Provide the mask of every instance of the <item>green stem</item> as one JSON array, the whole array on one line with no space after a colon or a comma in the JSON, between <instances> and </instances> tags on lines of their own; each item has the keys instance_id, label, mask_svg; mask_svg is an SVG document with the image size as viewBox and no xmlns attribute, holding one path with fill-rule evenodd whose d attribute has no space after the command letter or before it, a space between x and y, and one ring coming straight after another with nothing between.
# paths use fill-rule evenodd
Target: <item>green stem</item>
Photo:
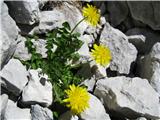
<instances>
[{"instance_id":1,"label":"green stem","mask_svg":"<svg viewBox=\"0 0 160 120\"><path fill-rule=\"evenodd\" d=\"M59 102L61 102L61 99L58 94L55 87L55 83L53 83L52 87L56 97Z\"/></svg>"},{"instance_id":2,"label":"green stem","mask_svg":"<svg viewBox=\"0 0 160 120\"><path fill-rule=\"evenodd\" d=\"M86 19L86 17L84 18L78 22L72 30L70 34L74 33L73 32L77 27L80 23Z\"/></svg>"}]
</instances>

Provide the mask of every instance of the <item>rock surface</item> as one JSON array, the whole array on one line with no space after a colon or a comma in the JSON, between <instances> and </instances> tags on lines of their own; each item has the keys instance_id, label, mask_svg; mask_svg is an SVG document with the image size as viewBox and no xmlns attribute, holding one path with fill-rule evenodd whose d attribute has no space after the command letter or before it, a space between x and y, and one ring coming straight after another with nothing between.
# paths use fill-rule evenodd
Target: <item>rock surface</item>
<instances>
[{"instance_id":1,"label":"rock surface","mask_svg":"<svg viewBox=\"0 0 160 120\"><path fill-rule=\"evenodd\" d=\"M150 2L140 1L141 2L137 1L138 2L134 1L129 1L127 2L132 16L135 20L138 20L148 25L153 29L156 30L160 30L160 20L159 22L160 16L160 12L157 11L160 11L160 2L158 1L148 1Z\"/></svg>"},{"instance_id":2,"label":"rock surface","mask_svg":"<svg viewBox=\"0 0 160 120\"><path fill-rule=\"evenodd\" d=\"M142 117L138 118L135 120L148 120L146 118Z\"/></svg>"},{"instance_id":3,"label":"rock surface","mask_svg":"<svg viewBox=\"0 0 160 120\"><path fill-rule=\"evenodd\" d=\"M26 108L24 109L20 109L22 108L17 107L16 103L10 100L8 100L8 103L4 117L4 120L23 120L21 119L26 120L31 120L30 109Z\"/></svg>"},{"instance_id":4,"label":"rock surface","mask_svg":"<svg viewBox=\"0 0 160 120\"><path fill-rule=\"evenodd\" d=\"M47 108L44 108L36 104L37 105L32 105L31 108L31 116L32 120L53 120L53 116L51 111Z\"/></svg>"},{"instance_id":5,"label":"rock surface","mask_svg":"<svg viewBox=\"0 0 160 120\"><path fill-rule=\"evenodd\" d=\"M4 119L4 116L6 109L8 101L8 95L4 94L0 96L0 114L1 112L0 117L2 119Z\"/></svg>"},{"instance_id":6,"label":"rock surface","mask_svg":"<svg viewBox=\"0 0 160 120\"><path fill-rule=\"evenodd\" d=\"M21 36L18 36L17 42L18 40L19 42L17 45L16 52L15 50L14 57L15 57L21 60L26 61L31 59L31 55L32 54L28 53L28 48L25 46L26 38Z\"/></svg>"},{"instance_id":7,"label":"rock surface","mask_svg":"<svg viewBox=\"0 0 160 120\"><path fill-rule=\"evenodd\" d=\"M75 6L70 4L67 2L63 2L63 4L60 9L58 8L56 9L63 13L65 17L65 21L68 21L72 29L80 20L81 20L85 17L83 17L81 11ZM83 21L75 30L75 31L81 33L79 34L83 34L88 25L87 23Z\"/></svg>"},{"instance_id":8,"label":"rock surface","mask_svg":"<svg viewBox=\"0 0 160 120\"><path fill-rule=\"evenodd\" d=\"M160 118L160 114L159 99L158 95L156 92L150 85L146 79L142 79L137 77L133 78L126 77L122 76L118 77L114 77L102 79L97 82L95 91L94 92L96 96L98 96L103 103L104 105L107 110L114 111L128 118L130 118L134 119L137 117L143 116L149 119L150 118Z\"/></svg>"},{"instance_id":9,"label":"rock surface","mask_svg":"<svg viewBox=\"0 0 160 120\"><path fill-rule=\"evenodd\" d=\"M70 112L72 111L67 111L67 112L60 116L60 120L110 120L110 119L109 115L105 112L105 108L104 107L98 98L91 94L90 95L89 105L90 107L85 110L79 115L79 117L75 115L72 115L74 114Z\"/></svg>"},{"instance_id":10,"label":"rock surface","mask_svg":"<svg viewBox=\"0 0 160 120\"><path fill-rule=\"evenodd\" d=\"M10 14L14 19L17 23L24 24L32 25L33 24L39 22L39 15L40 13L39 8L39 4L37 0L34 0L30 1L7 1L7 6L8 4Z\"/></svg>"},{"instance_id":11,"label":"rock surface","mask_svg":"<svg viewBox=\"0 0 160 120\"><path fill-rule=\"evenodd\" d=\"M19 96L19 95L27 83L28 82L28 78L27 77L28 73L25 66L23 66L21 62L19 60L15 59L11 59L8 63L8 64L4 66L4 67L0 72L0 77L2 77L1 81L4 81L5 85L6 86L2 86L5 87L10 93L11 91L14 95Z\"/></svg>"},{"instance_id":12,"label":"rock surface","mask_svg":"<svg viewBox=\"0 0 160 120\"><path fill-rule=\"evenodd\" d=\"M112 28L107 22L102 32L100 39L100 43L101 43L109 47L111 51L112 56L112 60L110 65L110 69L113 71L119 71L117 72L127 74L131 71L130 70L131 63L135 61L136 60L137 52L136 48L130 43L128 41L127 36L117 29Z\"/></svg>"},{"instance_id":13,"label":"rock surface","mask_svg":"<svg viewBox=\"0 0 160 120\"><path fill-rule=\"evenodd\" d=\"M93 90L96 82L95 78L96 79L94 75L93 77L92 77L89 79L84 80L81 84L87 86L87 91L93 92Z\"/></svg>"},{"instance_id":14,"label":"rock surface","mask_svg":"<svg viewBox=\"0 0 160 120\"><path fill-rule=\"evenodd\" d=\"M151 50L151 52L142 59L140 60L139 67L138 66L139 72L141 77L144 78L148 79L153 88L159 93L159 97L160 95L160 42L159 42L155 44Z\"/></svg>"},{"instance_id":15,"label":"rock surface","mask_svg":"<svg viewBox=\"0 0 160 120\"><path fill-rule=\"evenodd\" d=\"M38 39L38 40L33 39L31 40L36 49L36 52L42 55L42 58L46 58L47 56L47 52L46 54L47 50L45 47L46 47L46 40L42 39Z\"/></svg>"},{"instance_id":16,"label":"rock surface","mask_svg":"<svg viewBox=\"0 0 160 120\"><path fill-rule=\"evenodd\" d=\"M42 11L40 14L40 20L39 25L34 27L34 28L30 30L28 34L32 34L36 33L40 34L45 33L54 29L58 27L61 27L63 22L65 22L67 21L70 25L72 29L79 21L83 19L83 17L80 11L76 6L69 4L69 2L65 1L61 4L61 7L54 7L54 9L49 11ZM82 34L83 34L88 25L87 23L83 21L75 30L76 31ZM23 33L27 32L27 28L26 30L24 29Z\"/></svg>"},{"instance_id":17,"label":"rock surface","mask_svg":"<svg viewBox=\"0 0 160 120\"><path fill-rule=\"evenodd\" d=\"M141 35L145 36L146 39L144 44L140 44L139 42L139 46L142 46L137 50L139 50L139 54L148 54L153 46L156 42L160 41L160 34L159 33L154 31L147 28L148 29L144 28L135 28L128 30L125 34L129 36L134 35Z\"/></svg>"},{"instance_id":18,"label":"rock surface","mask_svg":"<svg viewBox=\"0 0 160 120\"><path fill-rule=\"evenodd\" d=\"M133 36L128 36L128 41L131 43L137 48L138 52L141 52L142 48L142 46L144 46L146 40L145 36L141 35L131 35Z\"/></svg>"},{"instance_id":19,"label":"rock surface","mask_svg":"<svg viewBox=\"0 0 160 120\"><path fill-rule=\"evenodd\" d=\"M17 28L16 24L13 19L9 16L8 12L8 8L6 4L2 2L1 5L2 9L1 7L1 19L2 17L1 22L1 36L2 34L1 39L0 47L1 49L0 53L1 63L1 68L6 64L14 53L14 52L16 49L16 40L18 36L18 26Z\"/></svg>"},{"instance_id":20,"label":"rock surface","mask_svg":"<svg viewBox=\"0 0 160 120\"><path fill-rule=\"evenodd\" d=\"M56 10L52 11L42 11L40 14L40 20L39 25L33 28L29 33L29 34L33 34L35 33L40 34L45 33L54 29L58 27L61 27L63 22L65 22L65 20L64 16L60 11Z\"/></svg>"},{"instance_id":21,"label":"rock surface","mask_svg":"<svg viewBox=\"0 0 160 120\"><path fill-rule=\"evenodd\" d=\"M109 21L110 21L112 26L114 27L118 25L126 19L128 14L129 14L128 5L127 7L127 2L123 1L109 1L106 7L107 7L107 9L109 13Z\"/></svg>"},{"instance_id":22,"label":"rock surface","mask_svg":"<svg viewBox=\"0 0 160 120\"><path fill-rule=\"evenodd\" d=\"M76 115L74 115L70 112L72 111L68 111L66 112L59 117L59 120L79 120L79 117Z\"/></svg>"},{"instance_id":23,"label":"rock surface","mask_svg":"<svg viewBox=\"0 0 160 120\"><path fill-rule=\"evenodd\" d=\"M23 90L22 95L22 103L26 104L27 105L39 104L43 106L48 106L52 104L52 86L50 82L48 80L47 82L48 76L44 75L42 75L40 74L40 70L30 70L29 73L29 81L27 85Z\"/></svg>"},{"instance_id":24,"label":"rock surface","mask_svg":"<svg viewBox=\"0 0 160 120\"><path fill-rule=\"evenodd\" d=\"M110 120L110 117L109 116L106 112L104 107L98 98L91 94L90 95L89 105L90 107L85 110L85 111L80 114L80 118L84 120Z\"/></svg>"}]
</instances>

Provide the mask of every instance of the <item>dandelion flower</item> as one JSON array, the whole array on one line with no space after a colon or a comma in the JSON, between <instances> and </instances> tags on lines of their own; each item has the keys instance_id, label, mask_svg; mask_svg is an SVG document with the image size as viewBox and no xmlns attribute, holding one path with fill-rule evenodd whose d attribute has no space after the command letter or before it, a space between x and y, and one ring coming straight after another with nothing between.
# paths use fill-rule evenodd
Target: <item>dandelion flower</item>
<instances>
[{"instance_id":1,"label":"dandelion flower","mask_svg":"<svg viewBox=\"0 0 160 120\"><path fill-rule=\"evenodd\" d=\"M68 107L69 107L74 114L79 114L85 110L85 109L89 107L89 101L90 97L88 92L87 92L86 88L78 87L80 86L70 85L69 88L71 89L65 90L66 95L67 93L67 98L62 101L67 104L65 105Z\"/></svg>"},{"instance_id":2,"label":"dandelion flower","mask_svg":"<svg viewBox=\"0 0 160 120\"><path fill-rule=\"evenodd\" d=\"M111 53L109 48L103 45L99 45L99 46L95 44L94 44L93 48L95 48L91 50L91 55L96 62L97 63L98 63L103 66L105 67L106 66L110 63L112 56L111 58Z\"/></svg>"},{"instance_id":3,"label":"dandelion flower","mask_svg":"<svg viewBox=\"0 0 160 120\"><path fill-rule=\"evenodd\" d=\"M82 11L83 15L86 19L85 20L91 24L91 25L96 26L98 23L100 19L100 13L96 7L91 5L87 4L87 7L84 7Z\"/></svg>"}]
</instances>

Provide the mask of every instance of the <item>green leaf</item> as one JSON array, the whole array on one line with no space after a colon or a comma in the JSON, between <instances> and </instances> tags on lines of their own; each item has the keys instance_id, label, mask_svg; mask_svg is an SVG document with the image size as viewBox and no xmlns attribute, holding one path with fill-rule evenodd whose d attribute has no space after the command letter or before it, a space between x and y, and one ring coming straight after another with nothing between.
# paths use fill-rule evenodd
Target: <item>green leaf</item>
<instances>
[{"instance_id":1,"label":"green leaf","mask_svg":"<svg viewBox=\"0 0 160 120\"><path fill-rule=\"evenodd\" d=\"M53 86L53 90L54 102L57 102L62 103L62 99L64 99L65 95L65 94L64 90L68 88L70 84L74 84L77 85L79 84L84 80L80 77L75 75L78 67L76 67L72 68L72 63L68 65L69 64L65 64L69 61L75 62L79 59L79 55L75 52L81 47L82 43L79 39L80 34L76 33L70 34L71 30L70 25L66 22L62 24L62 28L58 28L51 31L42 36L43 35L34 35L30 37L27 37L27 42L26 40L25 44L28 49L28 52L32 54L31 59L32 60L23 61L23 64L27 66L27 68L38 69L36 68L41 68L43 73L47 74ZM47 58L42 58L42 55L36 52L36 48L33 44L31 40L34 39L38 40L38 39L42 38L46 40L46 44L45 48L47 49L46 55L47 53ZM52 52L53 44L57 45L56 51Z\"/></svg>"},{"instance_id":2,"label":"green leaf","mask_svg":"<svg viewBox=\"0 0 160 120\"><path fill-rule=\"evenodd\" d=\"M69 29L67 30L71 30L70 26L68 22L64 22L62 25L63 27Z\"/></svg>"}]
</instances>

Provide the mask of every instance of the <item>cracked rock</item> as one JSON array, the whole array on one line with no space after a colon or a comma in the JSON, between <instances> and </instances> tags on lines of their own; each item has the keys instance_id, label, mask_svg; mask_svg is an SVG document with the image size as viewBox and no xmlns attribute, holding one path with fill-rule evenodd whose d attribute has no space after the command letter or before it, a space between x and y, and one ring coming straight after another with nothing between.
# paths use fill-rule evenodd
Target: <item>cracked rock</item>
<instances>
[{"instance_id":1,"label":"cracked rock","mask_svg":"<svg viewBox=\"0 0 160 120\"><path fill-rule=\"evenodd\" d=\"M17 59L11 59L4 67L0 72L0 77L2 78L1 81L3 81L3 86L4 84L3 88L4 86L8 91L12 93L16 96L19 96L21 92L27 83L28 81L28 77L27 79L28 73L25 66L23 66L23 64Z\"/></svg>"},{"instance_id":2,"label":"cracked rock","mask_svg":"<svg viewBox=\"0 0 160 120\"><path fill-rule=\"evenodd\" d=\"M127 36L117 29L115 29L108 24L110 23L106 23L101 35L100 39L100 43L101 43L109 47L111 51L112 56L112 60L110 65L110 69L113 71L117 71L122 74L129 74L130 70L131 63L135 61L137 56L137 51L135 47L130 43L129 44Z\"/></svg>"},{"instance_id":3,"label":"cracked rock","mask_svg":"<svg viewBox=\"0 0 160 120\"><path fill-rule=\"evenodd\" d=\"M138 64L138 70L141 77L144 78L148 79L151 85L159 94L160 97L160 42L159 42L155 44L151 50L151 52L143 58L141 58Z\"/></svg>"},{"instance_id":4,"label":"cracked rock","mask_svg":"<svg viewBox=\"0 0 160 120\"><path fill-rule=\"evenodd\" d=\"M51 105L52 103L52 85L48 80L47 81L48 77L49 76L43 75L40 74L41 70L40 70L36 69L38 70L30 70L29 73L29 81L25 88L23 89L22 96L22 100L20 101L26 105L30 105L39 104L45 107Z\"/></svg>"},{"instance_id":5,"label":"cracked rock","mask_svg":"<svg viewBox=\"0 0 160 120\"><path fill-rule=\"evenodd\" d=\"M31 116L32 120L53 120L52 110L51 112L48 108L44 108L36 104L37 105L32 105L31 108Z\"/></svg>"},{"instance_id":6,"label":"cracked rock","mask_svg":"<svg viewBox=\"0 0 160 120\"><path fill-rule=\"evenodd\" d=\"M94 93L103 103L106 109L112 111L113 113L111 114L118 113L128 118L133 119L143 116L149 119L155 119L160 118L160 114L159 97L157 92L151 87L149 83L146 79L142 79L137 77L133 78L125 77L126 76L122 76L118 77L114 77L102 79L98 80Z\"/></svg>"},{"instance_id":7,"label":"cracked rock","mask_svg":"<svg viewBox=\"0 0 160 120\"><path fill-rule=\"evenodd\" d=\"M30 109L26 108L23 109L18 107L17 105L18 104L12 101L13 100L8 100L8 103L4 117L4 120L23 120L21 119L26 120L31 120L31 118Z\"/></svg>"}]
</instances>

